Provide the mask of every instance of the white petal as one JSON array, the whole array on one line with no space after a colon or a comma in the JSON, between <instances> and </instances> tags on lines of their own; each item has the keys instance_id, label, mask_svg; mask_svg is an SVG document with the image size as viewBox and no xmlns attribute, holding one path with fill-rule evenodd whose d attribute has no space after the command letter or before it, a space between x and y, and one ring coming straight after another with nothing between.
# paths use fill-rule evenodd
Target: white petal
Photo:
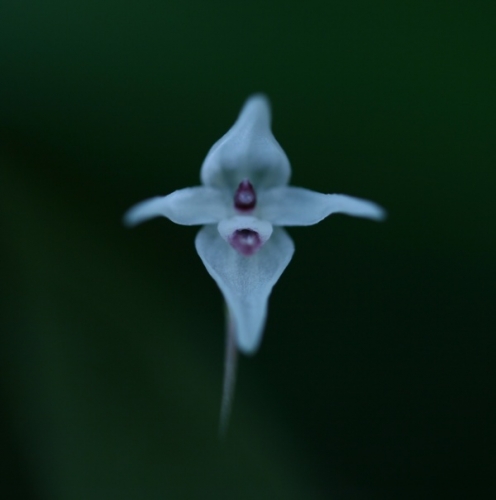
<instances>
[{"instance_id":1,"label":"white petal","mask_svg":"<svg viewBox=\"0 0 496 500\"><path fill-rule=\"evenodd\" d=\"M271 132L271 113L268 99L263 94L256 94L249 98L243 107L237 120L230 130L218 141L213 145L202 165L201 178L203 184L210 186L235 190L243 179L249 179L255 189L272 187L284 185L288 183L291 171L289 161L283 150Z\"/></svg>"},{"instance_id":2,"label":"white petal","mask_svg":"<svg viewBox=\"0 0 496 500\"><path fill-rule=\"evenodd\" d=\"M294 226L303 226L315 224L331 214L338 213L378 220L384 219L386 215L385 210L374 202L341 194L324 194L297 187L281 187L265 191L260 193L258 204L259 210L258 214L261 218L269 220L273 225Z\"/></svg>"},{"instance_id":3,"label":"white petal","mask_svg":"<svg viewBox=\"0 0 496 500\"><path fill-rule=\"evenodd\" d=\"M208 271L220 288L233 317L235 325L235 332L238 349L247 354L255 353L261 340L267 312L267 302L272 289L291 259L294 251L293 242L284 230L276 227L271 237L258 253L249 257L245 257L238 253L222 239L215 226L205 226L198 234L195 241L197 251Z\"/></svg>"},{"instance_id":4,"label":"white petal","mask_svg":"<svg viewBox=\"0 0 496 500\"><path fill-rule=\"evenodd\" d=\"M215 223L227 217L228 216L230 200L226 199L226 194L217 189L200 186L178 190L166 196L150 198L130 208L124 215L124 223L129 226L133 226L151 218L162 216L166 217L178 224L187 225L197 225Z\"/></svg>"}]
</instances>

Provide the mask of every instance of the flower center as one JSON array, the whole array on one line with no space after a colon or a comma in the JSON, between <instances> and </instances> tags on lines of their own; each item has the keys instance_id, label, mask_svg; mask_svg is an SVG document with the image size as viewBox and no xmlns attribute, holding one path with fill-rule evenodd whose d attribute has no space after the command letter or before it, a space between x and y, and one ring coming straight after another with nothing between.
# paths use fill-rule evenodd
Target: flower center
<instances>
[{"instance_id":1,"label":"flower center","mask_svg":"<svg viewBox=\"0 0 496 500\"><path fill-rule=\"evenodd\" d=\"M259 250L263 243L259 233L250 229L240 229L235 231L229 236L228 240L232 247L243 255L246 256L250 256Z\"/></svg>"},{"instance_id":2,"label":"flower center","mask_svg":"<svg viewBox=\"0 0 496 500\"><path fill-rule=\"evenodd\" d=\"M242 211L250 211L254 209L256 204L256 194L254 189L252 185L248 179L244 179L239 185L234 195L234 205L237 210Z\"/></svg>"}]
</instances>

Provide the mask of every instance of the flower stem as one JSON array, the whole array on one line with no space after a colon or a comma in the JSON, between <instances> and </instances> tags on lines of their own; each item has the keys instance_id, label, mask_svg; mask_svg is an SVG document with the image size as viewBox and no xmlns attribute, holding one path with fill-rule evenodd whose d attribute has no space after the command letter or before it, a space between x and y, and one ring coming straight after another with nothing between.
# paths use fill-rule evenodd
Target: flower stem
<instances>
[{"instance_id":1,"label":"flower stem","mask_svg":"<svg viewBox=\"0 0 496 500\"><path fill-rule=\"evenodd\" d=\"M222 439L226 434L232 406L236 379L237 357L237 350L235 336L235 328L232 316L227 306L226 307L226 343L223 388L223 389L220 417L219 433Z\"/></svg>"}]
</instances>

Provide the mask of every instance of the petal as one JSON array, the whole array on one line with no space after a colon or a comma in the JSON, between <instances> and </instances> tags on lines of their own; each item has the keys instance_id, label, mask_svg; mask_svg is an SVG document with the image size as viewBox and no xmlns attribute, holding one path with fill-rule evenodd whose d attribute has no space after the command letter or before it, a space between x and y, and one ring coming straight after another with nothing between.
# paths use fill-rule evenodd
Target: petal
<instances>
[{"instance_id":1,"label":"petal","mask_svg":"<svg viewBox=\"0 0 496 500\"><path fill-rule=\"evenodd\" d=\"M145 200L130 208L124 215L124 223L129 226L133 226L151 218L162 216L166 217L178 224L187 225L195 225L215 223L227 217L228 216L230 200L226 198L226 194L219 190L207 187L200 186L178 190L166 196L156 197Z\"/></svg>"},{"instance_id":2,"label":"petal","mask_svg":"<svg viewBox=\"0 0 496 500\"><path fill-rule=\"evenodd\" d=\"M338 213L378 220L383 220L386 216L385 210L374 202L341 194L324 194L297 187L281 187L261 192L259 198L259 216L270 221L273 225L296 226L303 226L315 224L331 214Z\"/></svg>"},{"instance_id":3,"label":"petal","mask_svg":"<svg viewBox=\"0 0 496 500\"><path fill-rule=\"evenodd\" d=\"M222 239L215 226L205 226L198 234L195 242L197 251L209 273L217 283L221 290L234 320L237 345L240 350L247 354L255 353L261 340L267 312L267 302L272 289L291 259L294 251L293 242L284 230L276 227L271 237L258 253L249 257L245 257L238 253Z\"/></svg>"},{"instance_id":4,"label":"petal","mask_svg":"<svg viewBox=\"0 0 496 500\"><path fill-rule=\"evenodd\" d=\"M218 141L212 147L204 161L201 171L201 179L203 184L221 188L228 188L234 192L243 179L249 179L256 189L280 186L288 183L291 171L289 161L283 150L271 132L271 113L268 99L263 94L257 94L250 97L245 103L237 120L230 130Z\"/></svg>"}]
</instances>

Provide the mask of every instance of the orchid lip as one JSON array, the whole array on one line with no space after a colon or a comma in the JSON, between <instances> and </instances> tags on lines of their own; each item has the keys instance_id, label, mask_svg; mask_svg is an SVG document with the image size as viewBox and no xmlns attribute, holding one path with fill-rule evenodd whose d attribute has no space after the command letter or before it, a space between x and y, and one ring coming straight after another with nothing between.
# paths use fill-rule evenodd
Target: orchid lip
<instances>
[{"instance_id":1,"label":"orchid lip","mask_svg":"<svg viewBox=\"0 0 496 500\"><path fill-rule=\"evenodd\" d=\"M244 212L253 210L255 208L257 200L256 193L251 182L247 179L243 179L240 183L234 195L234 207L238 210Z\"/></svg>"}]
</instances>

